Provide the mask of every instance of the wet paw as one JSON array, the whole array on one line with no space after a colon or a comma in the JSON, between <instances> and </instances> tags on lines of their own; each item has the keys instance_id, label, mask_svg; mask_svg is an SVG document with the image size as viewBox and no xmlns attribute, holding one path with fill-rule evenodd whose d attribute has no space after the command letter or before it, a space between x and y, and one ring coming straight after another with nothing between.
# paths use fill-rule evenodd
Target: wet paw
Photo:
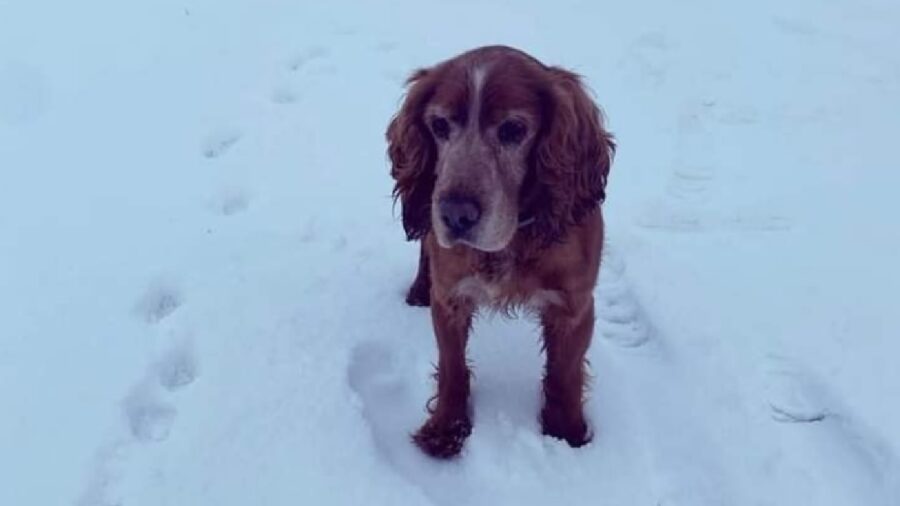
<instances>
[{"instance_id":1,"label":"wet paw","mask_svg":"<svg viewBox=\"0 0 900 506\"><path fill-rule=\"evenodd\" d=\"M427 454L436 458L446 459L459 455L466 440L471 433L472 425L468 417L452 419L448 422L431 419L425 423L413 437L414 443Z\"/></svg>"},{"instance_id":2,"label":"wet paw","mask_svg":"<svg viewBox=\"0 0 900 506\"><path fill-rule=\"evenodd\" d=\"M545 407L542 411L541 416L542 434L566 441L571 447L576 448L583 446L592 441L593 436L586 423L581 419L574 419L564 416L556 409Z\"/></svg>"}]
</instances>

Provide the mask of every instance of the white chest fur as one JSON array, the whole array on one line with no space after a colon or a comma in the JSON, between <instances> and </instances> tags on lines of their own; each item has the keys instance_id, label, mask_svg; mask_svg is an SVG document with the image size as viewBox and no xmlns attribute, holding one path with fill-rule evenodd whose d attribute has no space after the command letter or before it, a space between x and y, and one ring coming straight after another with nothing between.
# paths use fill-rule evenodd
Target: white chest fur
<instances>
[{"instance_id":1,"label":"white chest fur","mask_svg":"<svg viewBox=\"0 0 900 506\"><path fill-rule=\"evenodd\" d=\"M470 300L480 306L498 307L513 306L522 306L528 309L538 311L549 305L563 305L563 300L559 291L542 289L531 290L524 293L511 289L511 284L507 276L496 281L487 281L476 275L462 278L453 289L454 296Z\"/></svg>"}]
</instances>

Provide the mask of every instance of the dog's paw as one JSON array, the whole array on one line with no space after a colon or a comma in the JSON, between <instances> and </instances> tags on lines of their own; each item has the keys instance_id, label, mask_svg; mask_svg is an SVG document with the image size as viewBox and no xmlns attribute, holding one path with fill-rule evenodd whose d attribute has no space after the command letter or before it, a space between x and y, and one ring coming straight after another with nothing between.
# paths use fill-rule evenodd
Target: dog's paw
<instances>
[{"instance_id":1,"label":"dog's paw","mask_svg":"<svg viewBox=\"0 0 900 506\"><path fill-rule=\"evenodd\" d=\"M574 418L564 416L559 410L546 407L541 411L541 416L542 434L566 441L571 447L576 448L583 446L591 442L593 435L588 426L581 417Z\"/></svg>"},{"instance_id":2,"label":"dog's paw","mask_svg":"<svg viewBox=\"0 0 900 506\"><path fill-rule=\"evenodd\" d=\"M458 455L461 451L465 441L471 433L472 427L470 419L466 416L459 418L455 418L448 421L429 419L413 437L414 443L427 454L436 458L446 459Z\"/></svg>"},{"instance_id":3,"label":"dog's paw","mask_svg":"<svg viewBox=\"0 0 900 506\"><path fill-rule=\"evenodd\" d=\"M409 289L405 300L408 305L413 306L426 307L430 306L430 290L426 283L420 283L416 282Z\"/></svg>"}]
</instances>

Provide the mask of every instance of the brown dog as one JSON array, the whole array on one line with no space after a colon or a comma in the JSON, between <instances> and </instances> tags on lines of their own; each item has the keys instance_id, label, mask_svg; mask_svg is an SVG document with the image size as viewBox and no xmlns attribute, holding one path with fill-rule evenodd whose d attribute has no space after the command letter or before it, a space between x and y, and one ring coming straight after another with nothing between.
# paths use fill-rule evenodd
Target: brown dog
<instances>
[{"instance_id":1,"label":"brown dog","mask_svg":"<svg viewBox=\"0 0 900 506\"><path fill-rule=\"evenodd\" d=\"M593 292L599 268L604 231L600 207L615 146L604 126L600 111L584 90L578 76L560 68L546 66L521 51L501 46L479 48L413 74L408 81L409 89L401 109L387 129L395 197L401 201L403 225L409 240L421 240L419 270L406 298L409 305L430 305L438 347L437 394L429 404L430 417L413 438L427 454L446 458L458 454L471 430L466 344L475 311L481 306L507 312L520 306L539 313L547 357L541 420L543 432L579 447L592 438L582 410L585 381L585 355L591 340L594 322Z\"/></svg>"}]
</instances>

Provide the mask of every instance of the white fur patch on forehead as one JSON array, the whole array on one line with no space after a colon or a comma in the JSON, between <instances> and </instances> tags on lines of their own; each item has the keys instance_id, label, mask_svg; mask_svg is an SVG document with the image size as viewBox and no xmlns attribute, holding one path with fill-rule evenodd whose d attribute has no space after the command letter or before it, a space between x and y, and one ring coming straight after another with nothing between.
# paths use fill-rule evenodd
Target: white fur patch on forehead
<instances>
[{"instance_id":1,"label":"white fur patch on forehead","mask_svg":"<svg viewBox=\"0 0 900 506\"><path fill-rule=\"evenodd\" d=\"M470 73L471 77L471 87L472 99L470 102L469 118L471 118L471 124L477 126L481 105L481 96L488 72L488 66L481 64L474 67Z\"/></svg>"},{"instance_id":2,"label":"white fur patch on forehead","mask_svg":"<svg viewBox=\"0 0 900 506\"><path fill-rule=\"evenodd\" d=\"M471 71L472 81L473 90L479 95L482 88L487 75L487 66L482 64L477 66Z\"/></svg>"}]
</instances>

